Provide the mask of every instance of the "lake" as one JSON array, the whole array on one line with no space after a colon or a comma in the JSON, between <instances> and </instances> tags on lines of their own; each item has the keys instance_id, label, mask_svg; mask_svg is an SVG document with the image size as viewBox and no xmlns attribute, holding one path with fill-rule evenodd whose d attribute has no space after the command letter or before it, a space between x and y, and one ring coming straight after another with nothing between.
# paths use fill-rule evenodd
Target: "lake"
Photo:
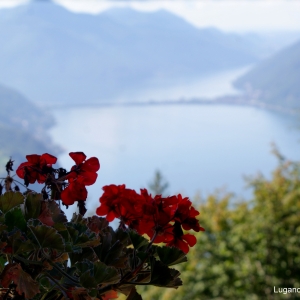
<instances>
[{"instance_id":1,"label":"lake","mask_svg":"<svg viewBox=\"0 0 300 300\"><path fill-rule=\"evenodd\" d=\"M260 172L268 177L277 164L275 156L271 154L271 144L275 143L282 154L290 159L300 160L300 147L299 142L300 132L297 128L297 118L257 108L241 106L211 105L186 105L121 106L101 107L82 107L52 110L58 122L50 133L55 143L61 145L66 152L59 157L60 164L67 168L71 167L73 162L67 154L72 151L84 151L88 157L95 156L99 158L101 166L96 184L88 188L89 194L89 208L93 210L98 204L98 199L102 192L101 187L108 184L121 184L125 183L127 187L136 189L147 187L152 180L156 170L160 170L163 175L169 183L168 193L172 194L180 192L192 198L198 193L204 196L218 189L224 189L234 193L239 197L251 198L251 192L245 188L245 182L243 176L254 175Z\"/></svg>"}]
</instances>

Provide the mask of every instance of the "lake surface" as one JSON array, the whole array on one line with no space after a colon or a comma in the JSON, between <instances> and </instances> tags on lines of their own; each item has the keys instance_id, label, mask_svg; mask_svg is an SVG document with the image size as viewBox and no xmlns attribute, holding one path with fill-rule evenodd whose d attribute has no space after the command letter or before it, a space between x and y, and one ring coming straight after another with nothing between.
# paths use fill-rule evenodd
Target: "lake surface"
<instances>
[{"instance_id":1,"label":"lake surface","mask_svg":"<svg viewBox=\"0 0 300 300\"><path fill-rule=\"evenodd\" d=\"M271 171L277 164L276 158L271 154L271 143L275 143L283 155L290 159L300 160L300 147L299 143L300 133L296 127L295 118L251 107L247 107L215 105L160 105L156 106L80 108L54 111L57 122L56 127L51 130L51 135L55 143L63 146L66 152L59 157L60 164L67 168L71 167L73 162L67 154L72 151L84 151L88 157L95 156L99 158L101 166L97 182L94 186L89 187L89 207L93 210L98 204L98 199L102 192L102 186L113 183L118 184L125 183L127 187L137 189L148 186L152 179L156 170L160 170L169 183L169 194L181 192L192 199L198 191L204 196L220 187L232 192L239 196L249 198L251 193L245 189L244 175L256 175L259 171L269 177Z\"/></svg>"},{"instance_id":2,"label":"lake surface","mask_svg":"<svg viewBox=\"0 0 300 300\"><path fill-rule=\"evenodd\" d=\"M113 100L120 102L121 103L132 102L147 102L152 100L157 101L182 100L200 97L203 98L211 98L219 96L223 96L229 94L235 94L239 92L233 88L231 82L251 68L251 65L246 67L228 71L224 71L217 74L204 76L199 78L187 79L182 78L181 80L177 79L174 81L166 79L162 80L157 80L150 83L148 88L143 88L141 91L137 90L123 92L123 96Z\"/></svg>"}]
</instances>

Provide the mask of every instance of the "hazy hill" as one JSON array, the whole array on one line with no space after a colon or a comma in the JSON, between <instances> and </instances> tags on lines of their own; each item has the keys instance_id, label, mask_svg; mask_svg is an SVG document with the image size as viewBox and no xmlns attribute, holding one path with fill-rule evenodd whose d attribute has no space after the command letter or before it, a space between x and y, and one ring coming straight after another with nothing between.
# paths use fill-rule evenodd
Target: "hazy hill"
<instances>
[{"instance_id":1,"label":"hazy hill","mask_svg":"<svg viewBox=\"0 0 300 300\"><path fill-rule=\"evenodd\" d=\"M0 151L0 174L3 174L5 164L8 160L10 156L17 162L19 163L25 159L25 155L34 153L41 154L49 151L55 155L60 150L52 144L47 134L47 130L54 125L54 120L50 115L39 108L18 92L10 88L0 85L0 138L1 142Z\"/></svg>"},{"instance_id":2,"label":"hazy hill","mask_svg":"<svg viewBox=\"0 0 300 300\"><path fill-rule=\"evenodd\" d=\"M47 103L52 102L64 102L71 103L105 101L111 97L115 97L127 91L168 80L172 82L184 78L199 76L218 71L247 65L258 60L258 52L246 38L233 34L226 34L212 28L199 30L182 19L165 11L146 13L134 11L130 9L114 9L95 15L73 13L51 2L38 1L13 8L0 10L0 81L21 91L34 101Z\"/></svg>"},{"instance_id":3,"label":"hazy hill","mask_svg":"<svg viewBox=\"0 0 300 300\"><path fill-rule=\"evenodd\" d=\"M241 77L234 83L236 87L243 90L257 99L273 105L279 105L288 108L300 108L300 41L284 49L268 59L263 61L243 76Z\"/></svg>"}]
</instances>

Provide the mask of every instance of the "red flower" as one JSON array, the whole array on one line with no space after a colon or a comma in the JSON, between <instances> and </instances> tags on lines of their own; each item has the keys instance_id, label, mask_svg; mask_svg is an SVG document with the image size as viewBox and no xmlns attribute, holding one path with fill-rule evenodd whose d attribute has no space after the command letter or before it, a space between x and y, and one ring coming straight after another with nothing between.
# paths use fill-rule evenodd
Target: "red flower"
<instances>
[{"instance_id":1,"label":"red flower","mask_svg":"<svg viewBox=\"0 0 300 300\"><path fill-rule=\"evenodd\" d=\"M178 198L178 208L175 214L175 220L181 223L184 230L188 230L192 229L197 232L202 231L206 231L200 225L198 220L195 217L199 215L200 213L192 206L192 202L187 198L182 198L182 197L179 193Z\"/></svg>"},{"instance_id":2,"label":"red flower","mask_svg":"<svg viewBox=\"0 0 300 300\"><path fill-rule=\"evenodd\" d=\"M94 157L92 157L86 160L86 155L82 152L72 152L68 155L75 161L76 165L72 167L70 174L66 177L69 178L67 179L74 178L72 179L79 178L81 182L85 185L90 185L94 184L98 176L96 172L100 169L100 164L98 158Z\"/></svg>"},{"instance_id":3,"label":"red flower","mask_svg":"<svg viewBox=\"0 0 300 300\"><path fill-rule=\"evenodd\" d=\"M82 152L72 152L68 155L75 161L76 165L72 167L70 173L66 177L69 183L69 184L61 193L61 199L65 205L72 205L76 201L83 201L87 199L87 194L86 186L94 184L98 176L96 172L99 170L100 166L98 158L92 157L86 160L86 155Z\"/></svg>"},{"instance_id":4,"label":"red flower","mask_svg":"<svg viewBox=\"0 0 300 300\"><path fill-rule=\"evenodd\" d=\"M166 244L168 246L174 246L177 248L181 249L184 253L188 253L189 251L189 246L192 247L196 244L197 240L195 236L190 234L185 234L185 235L174 237L174 239Z\"/></svg>"},{"instance_id":5,"label":"red flower","mask_svg":"<svg viewBox=\"0 0 300 300\"><path fill-rule=\"evenodd\" d=\"M106 216L106 220L110 222L118 218L125 224L131 228L136 230L140 235L147 234L153 243L159 243L163 242L170 246L174 246L179 248L186 253L190 250L188 249L196 244L196 237L190 234L184 234L183 229L187 230L192 229L196 231L205 230L199 225L199 221L195 217L200 213L193 208L191 201L187 198L183 198L180 194L178 196L164 197L158 195L153 198L146 189L141 189L140 195L133 190L126 189L124 185L110 185L103 187L104 192L100 199L100 207L97 208L96 213L100 216Z\"/></svg>"},{"instance_id":6,"label":"red flower","mask_svg":"<svg viewBox=\"0 0 300 300\"><path fill-rule=\"evenodd\" d=\"M121 218L122 222L128 225L142 217L142 212L143 198L139 195L133 190L125 188L125 185L118 185L120 186L113 185L103 186L104 194L99 198L100 203L100 207L97 208L96 213L97 215L102 216L106 215L106 220L110 222L117 218Z\"/></svg>"},{"instance_id":7,"label":"red flower","mask_svg":"<svg viewBox=\"0 0 300 300\"><path fill-rule=\"evenodd\" d=\"M65 205L70 205L74 204L75 201L84 200L88 199L87 198L87 193L88 195L86 188L84 184L78 180L74 181L71 179L70 178L71 181L67 187L61 192L61 199Z\"/></svg>"},{"instance_id":8,"label":"red flower","mask_svg":"<svg viewBox=\"0 0 300 300\"><path fill-rule=\"evenodd\" d=\"M40 155L35 154L29 155L26 156L26 157L28 161L23 163L17 168L16 172L19 177L23 179L24 179L26 185L35 183L36 179L39 183L44 183L47 177L47 174L52 172L52 164L56 164L57 158L47 153L44 154Z\"/></svg>"},{"instance_id":9,"label":"red flower","mask_svg":"<svg viewBox=\"0 0 300 300\"><path fill-rule=\"evenodd\" d=\"M168 246L174 246L182 250L183 252L188 253L189 251L189 246L191 247L195 245L197 241L196 237L194 235L188 234L184 234L182 228L181 229L181 224L177 221L176 220L173 226L173 239L167 242L169 243L165 244Z\"/></svg>"},{"instance_id":10,"label":"red flower","mask_svg":"<svg viewBox=\"0 0 300 300\"><path fill-rule=\"evenodd\" d=\"M107 185L102 188L104 192L102 196L101 196L99 200L100 201L100 205L101 206L96 209L96 214L100 216L102 216L106 215L106 218L109 223L120 216L116 209L120 201L121 197L122 194L125 189L125 185L121 185L117 186L112 184L113 185Z\"/></svg>"},{"instance_id":11,"label":"red flower","mask_svg":"<svg viewBox=\"0 0 300 300\"><path fill-rule=\"evenodd\" d=\"M154 243L166 242L172 239L172 225L173 224L169 223L174 221L174 215L176 211L177 207L177 198L174 196L165 198L160 195L157 195L153 198L146 189L142 189L141 192L142 195L145 199L145 203L143 207L143 218L140 219L137 226L134 228L141 234L145 233L152 239L155 234L156 234L154 241Z\"/></svg>"}]
</instances>

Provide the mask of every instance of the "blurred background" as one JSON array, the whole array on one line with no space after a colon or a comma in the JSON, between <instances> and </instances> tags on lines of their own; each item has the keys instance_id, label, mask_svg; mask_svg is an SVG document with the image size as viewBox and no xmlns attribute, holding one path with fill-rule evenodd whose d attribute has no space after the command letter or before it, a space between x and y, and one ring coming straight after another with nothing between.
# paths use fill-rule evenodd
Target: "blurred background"
<instances>
[{"instance_id":1,"label":"blurred background","mask_svg":"<svg viewBox=\"0 0 300 300\"><path fill-rule=\"evenodd\" d=\"M101 166L96 184L90 188L87 202L90 214L94 213L103 186L111 183L122 184L135 189L152 186L161 175L168 184L167 193L172 194L180 192L198 203L215 203L209 205L230 210L234 203L250 203L257 194L257 185L247 178L255 176L264 182L273 182L272 172L285 158L295 161L299 160L300 58L300 1L241 0L165 1L45 0L0 0L0 164L4 174L4 167L10 156L15 160L15 166L24 161L27 154L41 154L47 152L57 156L59 165L69 169L73 162L67 154L72 151L83 151L88 157L95 156L99 158ZM198 288L197 293L186 298L182 294L179 299L246 299L246 288L235 280L229 283L230 271L223 279L216 276L224 271L220 270L212 275L222 288L217 292L204 286ZM265 291L266 283L262 280L256 291L249 299L277 299L272 290L273 281L269 279L269 290ZM258 266L254 278L265 278L264 268ZM241 289L245 294L232 294L229 288L230 283L238 285L233 290ZM207 248L201 255L200 260L211 256ZM219 207L223 200L231 203ZM282 271L285 277L296 278ZM221 223L228 222L229 213ZM163 299L153 295L148 299ZM197 264L191 269L197 273ZM299 260L291 262L299 265Z\"/></svg>"},{"instance_id":2,"label":"blurred background","mask_svg":"<svg viewBox=\"0 0 300 300\"><path fill-rule=\"evenodd\" d=\"M292 159L299 159L299 146L298 115L300 91L299 79L300 65L300 1L151 1L51 0L28 1L0 0L0 96L1 110L0 133L2 144L0 151L1 166L12 156L18 163L23 161L26 154L48 152L58 156L60 165L69 168L73 162L67 154L72 151L84 151L88 157L97 155L101 164L98 181L89 191L89 203L97 202L103 185L114 183L137 189L148 185L157 169L169 180L169 193L181 192L190 197L198 193L206 195L218 188L228 189L243 197L249 197L243 177L261 172L267 176L278 162L270 153L274 142L283 154Z\"/></svg>"}]
</instances>

